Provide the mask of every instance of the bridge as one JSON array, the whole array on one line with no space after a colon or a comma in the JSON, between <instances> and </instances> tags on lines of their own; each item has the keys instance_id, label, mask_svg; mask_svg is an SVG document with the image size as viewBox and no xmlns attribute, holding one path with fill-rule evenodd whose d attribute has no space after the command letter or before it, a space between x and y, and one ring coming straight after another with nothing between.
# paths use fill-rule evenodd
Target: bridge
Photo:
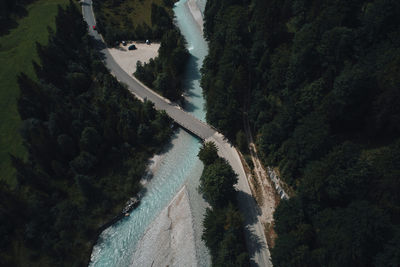
<instances>
[{"instance_id":1,"label":"bridge","mask_svg":"<svg viewBox=\"0 0 400 267\"><path fill-rule=\"evenodd\" d=\"M258 206L253 197L245 174L241 160L237 151L226 139L223 135L217 132L214 128L185 111L176 104L158 94L146 86L131 75L127 73L118 65L109 52L104 44L104 41L101 35L90 26L96 25L91 0L82 0L82 12L84 19L89 26L89 34L102 45L101 51L104 56L103 60L106 66L119 82L125 84L131 93L141 100L151 101L154 105L155 109L165 111L175 122L188 131L204 141L211 141L215 143L218 148L218 154L227 160L234 170L238 175L238 182L235 186L238 192L238 198L239 208L243 215L246 227L245 232L246 244L254 266L272 266L270 259L270 255L264 233L264 229L259 220L257 210Z\"/></svg>"}]
</instances>

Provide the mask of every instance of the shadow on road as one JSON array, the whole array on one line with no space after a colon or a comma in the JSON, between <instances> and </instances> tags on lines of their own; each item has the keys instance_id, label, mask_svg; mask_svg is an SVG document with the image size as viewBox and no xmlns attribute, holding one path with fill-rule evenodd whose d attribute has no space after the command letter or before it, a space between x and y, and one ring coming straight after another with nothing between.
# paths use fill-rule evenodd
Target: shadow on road
<instances>
[{"instance_id":1,"label":"shadow on road","mask_svg":"<svg viewBox=\"0 0 400 267\"><path fill-rule=\"evenodd\" d=\"M91 42L94 48L101 53L102 57L101 59L104 60L105 58L104 54L100 52L103 50L107 48L105 44L105 43L102 42L101 39L98 38L91 35L89 35L93 38L91 38Z\"/></svg>"},{"instance_id":2,"label":"shadow on road","mask_svg":"<svg viewBox=\"0 0 400 267\"><path fill-rule=\"evenodd\" d=\"M260 239L252 230L248 229L248 227L245 227L245 234L249 239L249 243L247 247L248 249L249 255L251 259L251 266L258 266L258 265L253 259L254 255L258 252L265 249L266 247L265 243L261 240Z\"/></svg>"},{"instance_id":3,"label":"shadow on road","mask_svg":"<svg viewBox=\"0 0 400 267\"><path fill-rule=\"evenodd\" d=\"M246 214L244 214L245 218L245 224L246 226L254 224L258 221L257 216L261 215L261 211L257 204L256 203L254 197L245 192L241 191L238 191L237 194L238 203L239 205L243 205L243 203L248 203L251 207L251 211L250 209L246 207Z\"/></svg>"},{"instance_id":4,"label":"shadow on road","mask_svg":"<svg viewBox=\"0 0 400 267\"><path fill-rule=\"evenodd\" d=\"M240 209L244 218L246 242L250 258L254 258L255 254L265 249L267 245L259 237L254 231L253 225L257 224L258 220L257 216L261 215L261 211L255 201L254 197L243 191L237 191L237 198ZM251 261L251 266L258 266L256 262Z\"/></svg>"}]
</instances>

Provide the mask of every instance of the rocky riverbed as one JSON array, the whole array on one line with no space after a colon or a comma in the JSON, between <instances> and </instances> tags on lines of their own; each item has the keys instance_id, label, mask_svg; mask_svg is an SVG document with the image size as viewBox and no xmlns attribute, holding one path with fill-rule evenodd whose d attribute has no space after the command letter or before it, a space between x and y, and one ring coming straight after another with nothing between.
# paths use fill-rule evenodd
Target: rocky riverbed
<instances>
[{"instance_id":1,"label":"rocky riverbed","mask_svg":"<svg viewBox=\"0 0 400 267\"><path fill-rule=\"evenodd\" d=\"M144 235L139 241L134 254L131 266L196 266L196 255L194 241L194 233L188 195L185 185L178 193L171 202L152 223L146 231Z\"/></svg>"}]
</instances>

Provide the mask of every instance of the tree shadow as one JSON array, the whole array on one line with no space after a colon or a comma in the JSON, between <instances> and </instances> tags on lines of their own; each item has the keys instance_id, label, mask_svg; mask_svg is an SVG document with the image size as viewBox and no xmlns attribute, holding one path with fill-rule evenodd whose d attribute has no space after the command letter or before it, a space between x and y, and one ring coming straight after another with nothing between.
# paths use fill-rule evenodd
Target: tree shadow
<instances>
[{"instance_id":1,"label":"tree shadow","mask_svg":"<svg viewBox=\"0 0 400 267\"><path fill-rule=\"evenodd\" d=\"M194 104L187 101L185 100L187 99L184 99L182 105L184 110L188 112L194 112L194 111L199 109L199 107L196 107Z\"/></svg>"},{"instance_id":2,"label":"tree shadow","mask_svg":"<svg viewBox=\"0 0 400 267\"><path fill-rule=\"evenodd\" d=\"M258 220L257 216L261 215L261 210L257 204L253 196L246 193L242 191L237 191L237 195L238 205L239 206L241 210L246 210L245 218L245 224L246 226L251 225L257 222Z\"/></svg>"},{"instance_id":3,"label":"tree shadow","mask_svg":"<svg viewBox=\"0 0 400 267\"><path fill-rule=\"evenodd\" d=\"M94 48L100 52L108 47L106 45L104 42L103 43L101 39L97 37L97 38L91 34L90 33L89 31L90 36L91 36L92 41L91 41Z\"/></svg>"},{"instance_id":4,"label":"tree shadow","mask_svg":"<svg viewBox=\"0 0 400 267\"><path fill-rule=\"evenodd\" d=\"M185 89L184 95L187 97L200 97L200 95L196 93L195 92L195 86L194 81L198 80L201 78L200 74L198 70L198 58L192 55L190 55L188 60L187 63L186 70L184 75L185 79L183 82L183 85ZM198 109L200 109L188 101L184 100L183 105L185 111L192 112Z\"/></svg>"},{"instance_id":5,"label":"tree shadow","mask_svg":"<svg viewBox=\"0 0 400 267\"><path fill-rule=\"evenodd\" d=\"M199 58L192 55L189 55L189 57L187 63L186 70L184 74L185 78L185 80L196 80L201 78L201 77L198 71L198 65L197 60L198 62Z\"/></svg>"},{"instance_id":6,"label":"tree shadow","mask_svg":"<svg viewBox=\"0 0 400 267\"><path fill-rule=\"evenodd\" d=\"M246 243L250 258L254 258L255 254L265 249L267 245L257 235L254 230L254 226L258 221L258 216L261 215L261 210L258 206L253 196L247 193L242 191L237 191L237 197L238 205L241 211L244 221L244 228ZM251 259L251 266L258 266L258 264Z\"/></svg>"},{"instance_id":7,"label":"tree shadow","mask_svg":"<svg viewBox=\"0 0 400 267\"><path fill-rule=\"evenodd\" d=\"M198 94L193 91L190 91L184 94L187 96L192 97L200 97L202 96Z\"/></svg>"},{"instance_id":8,"label":"tree shadow","mask_svg":"<svg viewBox=\"0 0 400 267\"><path fill-rule=\"evenodd\" d=\"M259 266L253 259L256 253L266 248L266 244L255 234L253 230L251 230L247 227L244 228L247 244L247 248L249 253L250 259L250 265L253 266Z\"/></svg>"},{"instance_id":9,"label":"tree shadow","mask_svg":"<svg viewBox=\"0 0 400 267\"><path fill-rule=\"evenodd\" d=\"M155 155L158 156L162 156L168 153L173 147L173 140L178 138L178 130L175 130L173 134L167 144L163 146L163 148ZM147 167L146 172L142 178L141 180L142 180L146 183L151 180L154 176L154 174L148 167L156 162L152 159L154 158L150 158L147 162Z\"/></svg>"},{"instance_id":10,"label":"tree shadow","mask_svg":"<svg viewBox=\"0 0 400 267\"><path fill-rule=\"evenodd\" d=\"M14 14L15 14L20 18L24 17L28 15L28 12L24 6L17 5L15 11L14 9ZM27 3L25 4L28 4L34 1L26 1Z\"/></svg>"},{"instance_id":11,"label":"tree shadow","mask_svg":"<svg viewBox=\"0 0 400 267\"><path fill-rule=\"evenodd\" d=\"M9 20L1 20L0 23L0 37L9 34L11 30L12 29L16 28L19 25L15 20L11 19Z\"/></svg>"},{"instance_id":12,"label":"tree shadow","mask_svg":"<svg viewBox=\"0 0 400 267\"><path fill-rule=\"evenodd\" d=\"M121 51L126 52L127 50L125 48L118 46L117 47L113 47L113 48L118 50Z\"/></svg>"},{"instance_id":13,"label":"tree shadow","mask_svg":"<svg viewBox=\"0 0 400 267\"><path fill-rule=\"evenodd\" d=\"M9 11L12 13L8 14L11 17L8 17L0 19L0 36L6 35L10 33L11 30L17 27L18 27L19 23L16 21L28 15L28 12L24 6L18 5L17 5L13 11ZM33 1L26 1L26 4L28 4Z\"/></svg>"}]
</instances>

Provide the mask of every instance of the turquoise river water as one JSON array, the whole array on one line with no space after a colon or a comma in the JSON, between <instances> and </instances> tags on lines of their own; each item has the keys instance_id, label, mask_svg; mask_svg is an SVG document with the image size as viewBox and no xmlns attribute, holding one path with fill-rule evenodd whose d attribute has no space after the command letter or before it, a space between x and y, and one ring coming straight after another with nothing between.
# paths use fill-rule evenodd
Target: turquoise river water
<instances>
[{"instance_id":1,"label":"turquoise river water","mask_svg":"<svg viewBox=\"0 0 400 267\"><path fill-rule=\"evenodd\" d=\"M206 204L198 193L197 188L203 166L197 157L201 144L200 140L180 129L176 133L162 155L156 156L154 160L159 162L154 169L152 178L147 180L145 187L146 191L139 206L132 211L131 215L105 230L101 235L98 242L94 248L92 254L90 266L99 267L117 267L131 266L132 258L138 242L150 224L169 203L182 186L186 185L189 197L189 201L193 218L193 227L195 235L196 258L198 266L210 266L210 257L204 244L201 240L202 220ZM186 4L186 0L182 0L175 4L174 10L176 22L187 42L191 56L187 66L184 83L186 90L185 98L186 102L185 109L201 120L205 120L204 101L199 83L200 79L200 68L208 50L207 45L198 26L193 19ZM201 0L198 5L204 10L205 1Z\"/></svg>"}]
</instances>

